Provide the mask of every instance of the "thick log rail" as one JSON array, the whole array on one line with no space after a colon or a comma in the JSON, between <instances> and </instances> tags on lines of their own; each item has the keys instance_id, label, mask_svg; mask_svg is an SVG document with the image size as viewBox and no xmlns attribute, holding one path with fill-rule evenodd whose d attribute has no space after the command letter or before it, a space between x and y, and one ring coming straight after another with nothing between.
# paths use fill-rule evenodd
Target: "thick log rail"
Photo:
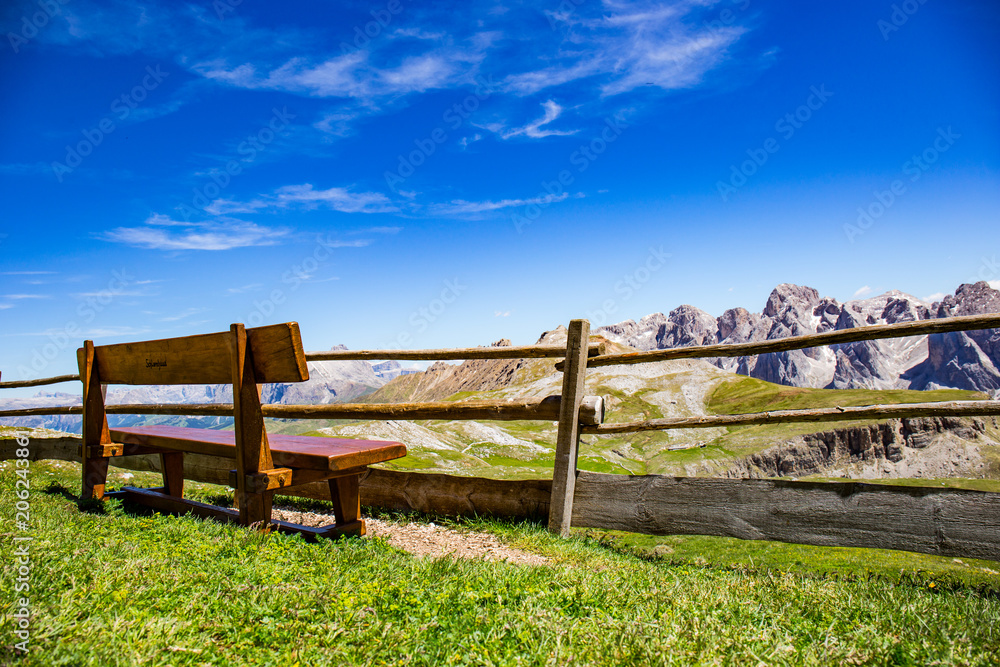
<instances>
[{"instance_id":1,"label":"thick log rail","mask_svg":"<svg viewBox=\"0 0 1000 667\"><path fill-rule=\"evenodd\" d=\"M873 340L964 331L1000 328L1000 314L964 316L886 325L878 325L784 338L771 341L737 344L726 344L703 346L694 346L644 352L591 356L588 360L588 368L653 362L682 359L750 356L762 354ZM556 367L562 371L560 362Z\"/></svg>"},{"instance_id":2,"label":"thick log rail","mask_svg":"<svg viewBox=\"0 0 1000 667\"><path fill-rule=\"evenodd\" d=\"M558 421L560 414L561 396L550 396L542 399L527 399L502 402L488 401L438 402L395 404L262 405L263 417L277 419L402 420L441 420ZM106 406L107 414L195 416L232 417L233 404L119 404ZM0 417L18 417L48 415L82 415L82 406L63 406L52 408L31 408L8 410L0 410ZM579 419L581 424L590 425L601 424L604 416L604 403L602 397L585 397L580 405Z\"/></svg>"},{"instance_id":3,"label":"thick log rail","mask_svg":"<svg viewBox=\"0 0 1000 667\"><path fill-rule=\"evenodd\" d=\"M797 422L831 422L935 416L1000 416L1000 401L995 400L842 407L604 424L604 403L599 397L584 397L575 411L587 368L694 358L746 356L879 339L1000 328L1000 313L874 326L748 344L700 346L624 354L606 354L605 343L584 345L570 337L567 347L540 346L423 350L306 352L307 361L351 360L564 358L572 362L562 385L571 402L565 406L559 396L503 402L490 401L398 404L271 405L263 406L264 417L287 419L431 419L550 420L559 422L558 446L565 460L555 480L498 480L373 469L361 482L362 499L366 505L456 515L484 515L548 519L551 530L565 535L569 525L653 534L703 534L819 545L885 548L1000 561L1000 493L840 482L834 483L610 475L577 471L575 457L579 434L604 435L654 430L742 426ZM212 416L231 414L232 405L108 405L107 413ZM188 456L184 463L187 479L227 485L234 461L208 456ZM31 459L80 460L80 437L30 438ZM0 417L81 414L79 405L0 411ZM140 470L159 471L159 456L113 459L113 464ZM80 380L76 374L0 384L0 389L35 386ZM329 500L329 490L320 484L296 488L295 495ZM0 438L0 461L14 458L15 441ZM564 372L565 360L555 366Z\"/></svg>"}]
</instances>

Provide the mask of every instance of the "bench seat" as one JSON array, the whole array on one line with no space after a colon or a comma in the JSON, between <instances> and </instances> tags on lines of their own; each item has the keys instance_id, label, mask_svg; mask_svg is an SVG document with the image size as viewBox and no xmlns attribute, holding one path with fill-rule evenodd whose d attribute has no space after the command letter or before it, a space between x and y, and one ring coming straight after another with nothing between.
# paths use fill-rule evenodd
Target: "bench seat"
<instances>
[{"instance_id":1,"label":"bench seat","mask_svg":"<svg viewBox=\"0 0 1000 667\"><path fill-rule=\"evenodd\" d=\"M276 527L312 538L365 534L365 524L360 515L360 481L368 465L405 457L406 447L397 442L267 434L260 401L262 384L303 382L309 380L308 367L297 322L250 328L236 322L228 332L98 346L88 339L77 353L83 392L82 500L100 500L110 495L105 492L110 458L120 456L159 455L164 486L153 489L122 488L113 495L171 513L188 513L266 530ZM234 431L167 426L149 426L109 429L103 389L108 384L143 385L228 384L232 386ZM320 482L327 482L336 523L317 528L272 520L273 495L293 487ZM185 454L206 455L232 461L227 484L234 489L234 509L200 503L183 497Z\"/></svg>"},{"instance_id":2,"label":"bench seat","mask_svg":"<svg viewBox=\"0 0 1000 667\"><path fill-rule=\"evenodd\" d=\"M406 447L399 442L362 440L327 437L267 434L274 466L334 472L353 469L406 456ZM110 428L112 442L122 444L195 453L234 459L237 455L234 431L165 426Z\"/></svg>"}]
</instances>

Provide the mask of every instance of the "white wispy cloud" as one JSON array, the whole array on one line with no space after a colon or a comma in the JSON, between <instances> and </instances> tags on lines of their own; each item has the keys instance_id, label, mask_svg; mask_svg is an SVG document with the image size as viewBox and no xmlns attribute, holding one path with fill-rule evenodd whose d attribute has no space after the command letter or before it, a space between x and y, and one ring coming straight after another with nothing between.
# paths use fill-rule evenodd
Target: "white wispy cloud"
<instances>
[{"instance_id":1,"label":"white wispy cloud","mask_svg":"<svg viewBox=\"0 0 1000 667\"><path fill-rule=\"evenodd\" d=\"M10 276L18 275L22 276L47 275L54 275L58 272L50 271L7 271L5 272L0 272L0 275L12 275Z\"/></svg>"},{"instance_id":2,"label":"white wispy cloud","mask_svg":"<svg viewBox=\"0 0 1000 667\"><path fill-rule=\"evenodd\" d=\"M425 53L410 55L391 65L374 62L370 52L361 50L343 54L315 63L304 57L293 57L274 69L245 62L233 67L220 60L201 63L193 69L210 80L240 88L276 90L324 98L343 98L369 101L389 96L397 96L450 87L470 81L467 64L477 58L474 54L454 49L436 49Z\"/></svg>"},{"instance_id":3,"label":"white wispy cloud","mask_svg":"<svg viewBox=\"0 0 1000 667\"><path fill-rule=\"evenodd\" d=\"M864 296L872 292L872 287L866 285L856 290L853 296L858 297Z\"/></svg>"},{"instance_id":4,"label":"white wispy cloud","mask_svg":"<svg viewBox=\"0 0 1000 667\"><path fill-rule=\"evenodd\" d=\"M594 79L586 85L596 85L603 95L618 95L647 85L669 90L690 87L702 82L706 74L725 60L729 49L747 30L737 24L713 28L697 19L708 3L694 0L664 6L660 3L628 3L606 0L601 16L584 15L585 7L575 11L548 12L549 19L566 29L560 51L547 60L556 64L511 74L504 81L505 90L518 95L532 95L542 90L570 83Z\"/></svg>"},{"instance_id":5,"label":"white wispy cloud","mask_svg":"<svg viewBox=\"0 0 1000 667\"><path fill-rule=\"evenodd\" d=\"M77 335L82 338L93 338L93 339L105 337L134 336L151 332L149 328L140 328L123 326L121 327L111 327L93 328L81 331ZM13 333L7 335L37 337L51 337L56 335L65 334L65 330L55 329L50 329L43 331L23 332Z\"/></svg>"},{"instance_id":6,"label":"white wispy cloud","mask_svg":"<svg viewBox=\"0 0 1000 667\"><path fill-rule=\"evenodd\" d=\"M173 220L161 215L155 215L146 220L146 225L135 227L119 227L106 232L101 236L104 240L147 249L175 251L186 250L202 250L217 251L243 247L276 245L289 236L289 230L280 228L269 228L245 221L232 219L222 219L210 222L186 223Z\"/></svg>"},{"instance_id":7,"label":"white wispy cloud","mask_svg":"<svg viewBox=\"0 0 1000 667\"><path fill-rule=\"evenodd\" d=\"M44 299L52 298L51 295L31 294L7 294L5 295L0 295L0 298L15 300Z\"/></svg>"},{"instance_id":8,"label":"white wispy cloud","mask_svg":"<svg viewBox=\"0 0 1000 667\"><path fill-rule=\"evenodd\" d=\"M240 287L228 288L227 292L231 294L236 294L248 292L253 291L259 291L264 285L260 283L251 283Z\"/></svg>"},{"instance_id":9,"label":"white wispy cloud","mask_svg":"<svg viewBox=\"0 0 1000 667\"><path fill-rule=\"evenodd\" d=\"M923 298L924 301L930 303L937 302L942 300L948 295L943 292L939 292L927 296Z\"/></svg>"},{"instance_id":10,"label":"white wispy cloud","mask_svg":"<svg viewBox=\"0 0 1000 667\"><path fill-rule=\"evenodd\" d=\"M397 226L375 226L348 232L352 234L375 234L394 235L399 233L404 228Z\"/></svg>"},{"instance_id":11,"label":"white wispy cloud","mask_svg":"<svg viewBox=\"0 0 1000 667\"><path fill-rule=\"evenodd\" d=\"M499 134L501 138L506 139L522 135L531 138L542 138L550 136L565 136L575 134L579 130L563 130L543 129L543 127L555 121L563 113L563 108L552 100L541 103L545 114L535 121L524 126L510 129L504 129L498 125L489 125L484 127Z\"/></svg>"},{"instance_id":12,"label":"white wispy cloud","mask_svg":"<svg viewBox=\"0 0 1000 667\"><path fill-rule=\"evenodd\" d=\"M449 202L430 205L429 210L432 214L441 215L465 216L474 215L506 208L525 206L533 204L546 205L566 200L570 195L564 192L558 195L541 195L533 198L521 199L511 199L475 201L469 201L458 199ZM585 196L581 193L577 193L573 198L579 198Z\"/></svg>"},{"instance_id":13,"label":"white wispy cloud","mask_svg":"<svg viewBox=\"0 0 1000 667\"><path fill-rule=\"evenodd\" d=\"M322 207L346 213L376 213L395 212L399 210L384 194L376 192L354 192L350 188L332 187L325 190L316 190L312 184L305 184L282 186L269 195L263 195L248 201L240 201L229 199L220 199L212 202L204 210L213 215L225 215L237 213L247 213L263 210L278 210L293 207L309 210Z\"/></svg>"},{"instance_id":14,"label":"white wispy cloud","mask_svg":"<svg viewBox=\"0 0 1000 667\"><path fill-rule=\"evenodd\" d=\"M176 315L159 318L161 322L173 322L188 318L198 313L205 312L208 308L189 308L184 311Z\"/></svg>"}]
</instances>

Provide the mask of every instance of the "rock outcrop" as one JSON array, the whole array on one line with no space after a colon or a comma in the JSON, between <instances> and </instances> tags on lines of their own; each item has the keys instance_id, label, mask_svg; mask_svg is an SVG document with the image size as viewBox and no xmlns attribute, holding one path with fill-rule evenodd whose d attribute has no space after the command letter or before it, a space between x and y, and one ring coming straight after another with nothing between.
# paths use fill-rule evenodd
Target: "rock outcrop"
<instances>
[{"instance_id":1,"label":"rock outcrop","mask_svg":"<svg viewBox=\"0 0 1000 667\"><path fill-rule=\"evenodd\" d=\"M1000 293L985 282L963 285L939 303L929 303L895 290L875 297L841 303L829 297L823 297L813 288L787 284L778 285L771 293L761 313L752 313L743 308L728 309L718 319L690 305L679 306L666 316L659 312L642 318L638 323L632 320L598 328L594 332L609 339L639 349L648 350L717 343L730 344L764 341L799 335L952 316L1000 312ZM719 368L768 381L793 386L886 389L906 388L927 389L948 387L985 391L1000 391L1000 329L863 342L820 348L714 360Z\"/></svg>"},{"instance_id":2,"label":"rock outcrop","mask_svg":"<svg viewBox=\"0 0 1000 667\"><path fill-rule=\"evenodd\" d=\"M731 478L752 478L815 475L843 475L855 478L980 476L986 471L987 465L974 441L981 439L991 445L998 444L985 438L986 428L982 420L944 417L899 419L876 424L848 427L801 436L736 461L724 474Z\"/></svg>"}]
</instances>

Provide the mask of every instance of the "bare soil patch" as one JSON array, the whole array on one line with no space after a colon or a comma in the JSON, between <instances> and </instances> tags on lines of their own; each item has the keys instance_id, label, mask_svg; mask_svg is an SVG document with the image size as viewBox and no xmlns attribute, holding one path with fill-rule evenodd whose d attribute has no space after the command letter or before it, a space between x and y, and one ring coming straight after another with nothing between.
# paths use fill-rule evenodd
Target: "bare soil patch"
<instances>
[{"instance_id":1,"label":"bare soil patch","mask_svg":"<svg viewBox=\"0 0 1000 667\"><path fill-rule=\"evenodd\" d=\"M486 533L460 531L431 523L427 524L415 523L401 524L365 518L369 536L383 537L392 545L419 557L440 558L444 557L478 559L489 561L501 561L521 565L547 565L551 562L546 557L506 545L494 536ZM325 525L333 522L333 514L309 512L302 512L274 507L273 518L313 526Z\"/></svg>"}]
</instances>

